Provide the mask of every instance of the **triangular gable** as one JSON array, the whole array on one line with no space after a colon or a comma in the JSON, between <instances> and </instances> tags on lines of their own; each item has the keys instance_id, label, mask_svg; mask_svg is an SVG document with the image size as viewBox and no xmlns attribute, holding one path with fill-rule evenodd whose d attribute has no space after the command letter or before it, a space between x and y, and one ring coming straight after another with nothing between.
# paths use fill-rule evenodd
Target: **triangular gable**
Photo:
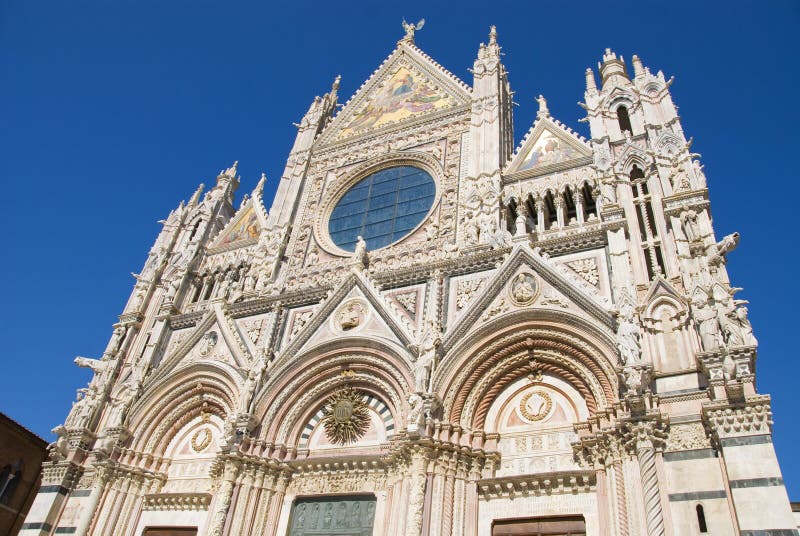
<instances>
[{"instance_id":1,"label":"triangular gable","mask_svg":"<svg viewBox=\"0 0 800 536\"><path fill-rule=\"evenodd\" d=\"M529 172L535 174L544 173L587 163L591 163L592 151L590 147L583 139L559 122L545 116L537 119L521 143L519 148L512 158L508 168L508 173L521 172Z\"/></svg>"},{"instance_id":2,"label":"triangular gable","mask_svg":"<svg viewBox=\"0 0 800 536\"><path fill-rule=\"evenodd\" d=\"M570 303L575 304L579 310L607 327L609 331L613 331L614 319L607 307L599 303L600 297L590 295L582 288L565 276L560 267L524 244L516 246L507 260L482 287L477 296L471 300L466 311L448 328L441 347L446 351L458 341L479 321L489 319L508 310L508 300L500 296L507 286L515 284L517 278L521 273L520 268L526 266L547 285L547 289L541 289L541 293L533 306L555 306L567 309Z\"/></svg>"},{"instance_id":3,"label":"triangular gable","mask_svg":"<svg viewBox=\"0 0 800 536\"><path fill-rule=\"evenodd\" d=\"M365 319L371 314L373 319L386 328L385 332L389 339L395 340L398 346L408 349L415 344L412 334L403 325L403 319L386 303L378 290L361 274L353 273L345 281L313 314L293 336L279 353L274 366L278 366L289 357L294 357L303 349L323 341L317 337L314 342L309 342L321 329L324 323L332 321L339 324L339 330L343 337L352 336L346 326L348 315L361 316ZM357 307L349 308L351 304L360 304L361 310ZM333 314L338 316L332 319Z\"/></svg>"},{"instance_id":4,"label":"triangular gable","mask_svg":"<svg viewBox=\"0 0 800 536\"><path fill-rule=\"evenodd\" d=\"M345 105L322 134L321 143L325 144L355 137L421 118L446 113L457 106L470 104L470 88L411 43L402 42Z\"/></svg>"},{"instance_id":5,"label":"triangular gable","mask_svg":"<svg viewBox=\"0 0 800 536\"><path fill-rule=\"evenodd\" d=\"M210 250L212 252L224 251L253 244L257 242L262 232L266 227L268 215L263 205L263 189L266 178L263 174L261 178L249 199L242 204L237 212L228 222L213 241Z\"/></svg>"},{"instance_id":6,"label":"triangular gable","mask_svg":"<svg viewBox=\"0 0 800 536\"><path fill-rule=\"evenodd\" d=\"M255 243L259 237L260 229L257 213L251 199L245 204L223 229L213 243L211 250L227 249L237 246Z\"/></svg>"},{"instance_id":7,"label":"triangular gable","mask_svg":"<svg viewBox=\"0 0 800 536\"><path fill-rule=\"evenodd\" d=\"M667 297L679 304L685 306L687 305L686 299L666 280L660 275L654 279L641 303L647 308L654 302L660 298Z\"/></svg>"},{"instance_id":8,"label":"triangular gable","mask_svg":"<svg viewBox=\"0 0 800 536\"><path fill-rule=\"evenodd\" d=\"M198 361L218 361L236 369L246 369L253 360L251 353L238 330L233 320L222 309L222 303L215 303L213 308L200 320L187 336L182 337L181 342L177 346L167 345L171 352L166 355L158 367L158 372L153 378L162 378L167 375L181 363L187 360Z\"/></svg>"}]
</instances>

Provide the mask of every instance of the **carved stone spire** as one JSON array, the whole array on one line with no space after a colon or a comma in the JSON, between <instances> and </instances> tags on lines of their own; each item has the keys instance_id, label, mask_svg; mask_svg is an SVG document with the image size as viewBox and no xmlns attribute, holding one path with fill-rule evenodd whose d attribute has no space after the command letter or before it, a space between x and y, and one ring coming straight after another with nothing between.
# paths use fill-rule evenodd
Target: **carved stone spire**
<instances>
[{"instance_id":1,"label":"carved stone spire","mask_svg":"<svg viewBox=\"0 0 800 536\"><path fill-rule=\"evenodd\" d=\"M204 183L201 183L190 199L188 205L191 206L196 206L198 203L201 195L204 189Z\"/></svg>"}]
</instances>

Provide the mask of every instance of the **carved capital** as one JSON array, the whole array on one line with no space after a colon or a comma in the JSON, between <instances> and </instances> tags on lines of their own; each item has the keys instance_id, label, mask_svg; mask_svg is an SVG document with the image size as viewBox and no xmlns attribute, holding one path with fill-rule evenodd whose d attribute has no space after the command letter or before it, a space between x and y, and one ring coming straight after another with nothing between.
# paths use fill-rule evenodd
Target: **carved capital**
<instances>
[{"instance_id":1,"label":"carved capital","mask_svg":"<svg viewBox=\"0 0 800 536\"><path fill-rule=\"evenodd\" d=\"M702 415L704 423L716 441L728 437L767 434L771 433L772 417L769 395L756 395L747 398L743 403L731 404L726 401L717 401L704 403L702 407Z\"/></svg>"}]
</instances>

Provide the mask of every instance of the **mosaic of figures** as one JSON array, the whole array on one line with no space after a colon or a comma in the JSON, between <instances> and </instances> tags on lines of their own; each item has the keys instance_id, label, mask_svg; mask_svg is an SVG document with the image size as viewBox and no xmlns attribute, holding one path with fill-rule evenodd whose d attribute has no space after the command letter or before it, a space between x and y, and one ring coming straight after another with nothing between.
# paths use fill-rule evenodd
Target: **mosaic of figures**
<instances>
[{"instance_id":1,"label":"mosaic of figures","mask_svg":"<svg viewBox=\"0 0 800 536\"><path fill-rule=\"evenodd\" d=\"M425 77L420 73L405 66L400 66L382 86L378 88L344 126L339 134L339 140L355 133L360 133L409 118L416 115L423 114L455 105L455 101L448 95L435 87L435 83Z\"/></svg>"}]
</instances>

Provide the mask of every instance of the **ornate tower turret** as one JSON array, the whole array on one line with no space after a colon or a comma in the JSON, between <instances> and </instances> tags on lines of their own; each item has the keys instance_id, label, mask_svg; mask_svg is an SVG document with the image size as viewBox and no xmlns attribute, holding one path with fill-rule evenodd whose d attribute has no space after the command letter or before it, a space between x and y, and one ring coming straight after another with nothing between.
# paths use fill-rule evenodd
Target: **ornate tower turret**
<instances>
[{"instance_id":1,"label":"ornate tower turret","mask_svg":"<svg viewBox=\"0 0 800 536\"><path fill-rule=\"evenodd\" d=\"M291 218L299 200L303 179L307 170L310 154L310 150L317 136L321 132L331 119L337 107L338 91L341 77L337 76L332 85L331 91L321 97L316 96L300 123L296 125L298 132L271 208L268 222L270 226L287 224Z\"/></svg>"},{"instance_id":2,"label":"ornate tower turret","mask_svg":"<svg viewBox=\"0 0 800 536\"><path fill-rule=\"evenodd\" d=\"M492 25L489 36L489 44L480 44L478 54L473 66L472 110L469 134L470 153L467 182L469 186L463 191L459 219L464 223L460 227L461 242L467 245L490 245L496 242L500 222L499 197L501 188L500 181L501 166L506 163L513 149L513 136L512 95L505 68L500 60L500 46L497 42L497 30Z\"/></svg>"}]
</instances>

